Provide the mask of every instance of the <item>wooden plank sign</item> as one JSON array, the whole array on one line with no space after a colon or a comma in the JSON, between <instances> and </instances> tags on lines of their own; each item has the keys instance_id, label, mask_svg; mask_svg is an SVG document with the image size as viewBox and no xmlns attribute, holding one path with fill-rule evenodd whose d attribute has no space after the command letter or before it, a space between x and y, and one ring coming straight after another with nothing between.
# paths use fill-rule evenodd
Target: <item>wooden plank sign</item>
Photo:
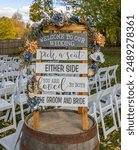
<instances>
[{"instance_id":1,"label":"wooden plank sign","mask_svg":"<svg viewBox=\"0 0 138 150\"><path fill-rule=\"evenodd\" d=\"M88 80L87 76L88 70L88 66L87 62L88 58L88 54L87 49L83 50L79 48L86 47L87 47L88 42L87 37L87 33L50 33L46 34L44 33L39 39L39 46L41 47L45 47L56 48L54 49L41 49L37 50L36 61L37 59L36 68L36 73L38 74L37 79L39 80L40 84L40 88L42 89L44 98L45 99L44 103L42 102L43 105L50 106L74 106L86 107L87 105L88 98L85 97L87 97L88 89ZM50 102L46 101L48 98L47 92L48 93L50 92L55 94L60 92L60 95L51 96L51 94L50 93L50 97L57 97L63 100L56 104L52 101ZM76 101L79 103L75 103L75 99L77 99L77 96L80 100L84 100L83 101ZM70 100L70 103L64 103L65 98L66 99ZM70 93L70 92L74 93L69 96L67 95L63 95L63 93L65 94ZM72 49L70 50L64 48L75 48L73 47L77 47L78 49ZM57 48L63 48L65 49L55 49ZM84 94L82 95L79 94L83 92ZM43 74L40 77L39 74ZM79 76L81 75L86 75L84 76Z\"/></svg>"},{"instance_id":2,"label":"wooden plank sign","mask_svg":"<svg viewBox=\"0 0 138 150\"><path fill-rule=\"evenodd\" d=\"M72 106L76 107L81 106L86 106L87 108L88 104L88 96L72 95L52 95L40 94L42 95L38 95L36 96L41 98L40 105L40 106L44 107L42 106L65 106L72 107Z\"/></svg>"},{"instance_id":3,"label":"wooden plank sign","mask_svg":"<svg viewBox=\"0 0 138 150\"><path fill-rule=\"evenodd\" d=\"M88 90L88 81L87 77L66 77L56 76L58 77L54 76L37 76L37 81L38 79L40 83L40 87L43 91L48 92L87 92Z\"/></svg>"},{"instance_id":4,"label":"wooden plank sign","mask_svg":"<svg viewBox=\"0 0 138 150\"><path fill-rule=\"evenodd\" d=\"M46 73L50 74L48 73L59 74L87 74L88 72L88 70L87 63L82 63L84 64L80 63L47 63L43 62L45 63L36 63L36 73Z\"/></svg>"},{"instance_id":5,"label":"wooden plank sign","mask_svg":"<svg viewBox=\"0 0 138 150\"><path fill-rule=\"evenodd\" d=\"M54 29L50 26L50 30L55 31L62 31L62 29L68 32L72 31L73 32L77 29L77 33L45 33L38 39L39 46L44 49L37 50L36 61L37 59L36 68L37 78L40 82L40 87L43 91L41 95L36 95L41 98L40 106L44 107L45 106L60 106L79 107L78 109L82 114L82 130L88 130L88 116L87 112L88 100L88 77L87 79L88 68L87 64L88 58L88 54L87 50L88 44L87 27L80 25L75 25L75 30L72 26L64 26L66 27L56 30L55 26Z\"/></svg>"},{"instance_id":6,"label":"wooden plank sign","mask_svg":"<svg viewBox=\"0 0 138 150\"><path fill-rule=\"evenodd\" d=\"M43 36L39 37L38 42L40 47L57 47L55 48L60 47L87 47L88 45L87 38L87 34L83 33L55 33L51 34L43 34Z\"/></svg>"},{"instance_id":7,"label":"wooden plank sign","mask_svg":"<svg viewBox=\"0 0 138 150\"><path fill-rule=\"evenodd\" d=\"M39 60L54 60L52 61L57 60L74 60L76 61L85 60L89 59L86 57L88 57L87 52L86 50L68 50L62 49L64 50L56 49L57 50L53 49L42 49L44 50L40 49L42 50L37 50L37 55L36 59Z\"/></svg>"}]
</instances>

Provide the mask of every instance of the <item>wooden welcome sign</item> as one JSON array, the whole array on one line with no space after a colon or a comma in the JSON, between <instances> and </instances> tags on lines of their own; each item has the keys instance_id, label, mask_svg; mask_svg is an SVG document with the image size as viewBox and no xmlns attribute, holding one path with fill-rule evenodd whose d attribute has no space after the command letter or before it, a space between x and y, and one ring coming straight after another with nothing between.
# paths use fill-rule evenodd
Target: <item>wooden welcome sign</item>
<instances>
[{"instance_id":1,"label":"wooden welcome sign","mask_svg":"<svg viewBox=\"0 0 138 150\"><path fill-rule=\"evenodd\" d=\"M87 131L88 127L88 116L87 112L88 100L88 76L87 78L88 70L88 58L87 47L88 43L87 38L87 32L85 26L80 25L76 25L75 28L66 28L66 34L64 30L65 26L55 33L51 33L45 34L39 38L39 45L42 49L37 50L36 63L36 68L37 78L40 82L40 86L42 90L42 94L36 95L41 98L40 106L61 106L78 107L78 113L82 113L82 129ZM34 128L38 127L39 112L35 110L34 115ZM51 30L50 26L47 30L52 32L57 29L55 28ZM64 31L64 33L59 33L59 31Z\"/></svg>"},{"instance_id":2,"label":"wooden welcome sign","mask_svg":"<svg viewBox=\"0 0 138 150\"><path fill-rule=\"evenodd\" d=\"M40 46L43 47L56 47L54 48L61 47L87 47L88 43L87 45L87 34L77 33L78 34L73 33L75 34L69 33L52 33L54 34L50 33L52 34L43 34L43 36L39 38L39 42L38 40Z\"/></svg>"}]
</instances>

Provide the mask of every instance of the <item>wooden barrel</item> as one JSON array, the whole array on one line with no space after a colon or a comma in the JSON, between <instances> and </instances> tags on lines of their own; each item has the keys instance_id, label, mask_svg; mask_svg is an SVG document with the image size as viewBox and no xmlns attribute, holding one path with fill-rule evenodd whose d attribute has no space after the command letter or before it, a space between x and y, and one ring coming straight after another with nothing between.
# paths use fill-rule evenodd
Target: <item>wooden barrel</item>
<instances>
[{"instance_id":1,"label":"wooden barrel","mask_svg":"<svg viewBox=\"0 0 138 150\"><path fill-rule=\"evenodd\" d=\"M23 150L99 150L99 144L97 136L97 132L96 123L92 117L90 115L88 120L89 122L89 128L86 132L81 129L82 123L82 116L75 111L69 110L61 110L57 109L59 110L49 110L41 113L40 115L39 122L39 126L37 130L33 129L33 119L32 114L27 117L23 128L23 134L21 140L21 144L20 149Z\"/></svg>"}]
</instances>

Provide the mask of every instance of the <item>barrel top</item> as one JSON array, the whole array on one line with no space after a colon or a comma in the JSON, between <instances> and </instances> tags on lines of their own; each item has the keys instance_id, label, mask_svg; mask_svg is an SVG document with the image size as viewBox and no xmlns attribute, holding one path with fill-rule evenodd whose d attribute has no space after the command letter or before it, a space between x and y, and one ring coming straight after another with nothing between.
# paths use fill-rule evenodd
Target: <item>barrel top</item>
<instances>
[{"instance_id":1,"label":"barrel top","mask_svg":"<svg viewBox=\"0 0 138 150\"><path fill-rule=\"evenodd\" d=\"M56 110L52 110L54 111L49 111L41 113L40 112L39 122L39 126L37 130L38 131L50 134L62 135L66 135L77 134L85 132L86 131L83 131L81 127L82 127L82 118L81 114L79 114L74 111L68 111ZM33 116L31 115L27 120L27 126L33 128ZM92 119L89 118L88 121L88 128L90 128L92 127L94 123Z\"/></svg>"}]
</instances>

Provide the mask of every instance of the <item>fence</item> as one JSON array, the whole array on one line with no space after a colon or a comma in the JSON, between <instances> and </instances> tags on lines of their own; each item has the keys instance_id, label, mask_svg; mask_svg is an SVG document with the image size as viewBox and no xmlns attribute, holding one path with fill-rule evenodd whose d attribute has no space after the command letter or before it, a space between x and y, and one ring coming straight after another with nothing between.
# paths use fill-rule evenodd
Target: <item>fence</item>
<instances>
[{"instance_id":1,"label":"fence","mask_svg":"<svg viewBox=\"0 0 138 150\"><path fill-rule=\"evenodd\" d=\"M0 40L0 55L9 55L16 54L20 52L19 50L20 49L18 48L23 46L23 40L21 39L18 39L14 40Z\"/></svg>"}]
</instances>

